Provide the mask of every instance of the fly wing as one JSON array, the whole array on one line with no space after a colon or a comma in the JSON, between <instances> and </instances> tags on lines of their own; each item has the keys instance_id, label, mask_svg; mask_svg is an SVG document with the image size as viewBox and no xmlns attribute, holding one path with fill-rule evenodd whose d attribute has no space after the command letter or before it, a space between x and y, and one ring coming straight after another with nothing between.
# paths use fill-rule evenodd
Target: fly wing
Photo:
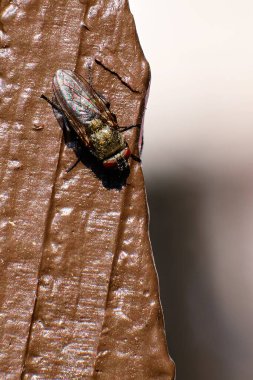
<instances>
[{"instance_id":1,"label":"fly wing","mask_svg":"<svg viewBox=\"0 0 253 380\"><path fill-rule=\"evenodd\" d=\"M70 70L58 70L53 80L53 88L56 99L63 111L70 120L73 127L78 135L85 144L89 146L89 140L86 131L86 127L92 119L100 119L112 127L116 127L115 121L111 113L104 102L88 83L87 81L80 77Z\"/></svg>"},{"instance_id":2,"label":"fly wing","mask_svg":"<svg viewBox=\"0 0 253 380\"><path fill-rule=\"evenodd\" d=\"M108 108L105 102L93 88L84 78L77 74L74 75L81 81L88 91L90 95L90 100L96 107L99 111L99 118L112 127L117 128L118 126L116 122L115 118Z\"/></svg>"}]
</instances>

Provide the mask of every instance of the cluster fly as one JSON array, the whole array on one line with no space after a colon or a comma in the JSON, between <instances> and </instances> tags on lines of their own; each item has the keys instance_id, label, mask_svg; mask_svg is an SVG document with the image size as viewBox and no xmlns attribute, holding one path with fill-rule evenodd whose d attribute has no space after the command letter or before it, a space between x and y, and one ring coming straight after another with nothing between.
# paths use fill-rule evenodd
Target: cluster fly
<instances>
[{"instance_id":1,"label":"cluster fly","mask_svg":"<svg viewBox=\"0 0 253 380\"><path fill-rule=\"evenodd\" d=\"M65 142L73 130L81 143L102 163L105 168L115 168L122 172L129 168L128 160L130 156L140 162L140 159L132 154L128 145L122 133L123 132L136 126L124 127L119 127L114 114L112 114L103 98L99 95L85 79L70 70L58 69L53 79L53 89L54 95L53 100L48 99L45 95L40 95L52 106L57 119L61 118L61 128L62 126Z\"/></svg>"}]
</instances>

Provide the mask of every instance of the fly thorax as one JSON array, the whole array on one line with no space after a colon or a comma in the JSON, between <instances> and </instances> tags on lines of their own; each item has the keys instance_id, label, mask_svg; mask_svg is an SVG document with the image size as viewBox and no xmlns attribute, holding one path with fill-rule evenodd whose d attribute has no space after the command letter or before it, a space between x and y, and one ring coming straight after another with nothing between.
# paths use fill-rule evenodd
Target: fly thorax
<instances>
[{"instance_id":1,"label":"fly thorax","mask_svg":"<svg viewBox=\"0 0 253 380\"><path fill-rule=\"evenodd\" d=\"M104 127L104 125L101 119L94 119L90 121L87 126L87 132L90 136L96 132Z\"/></svg>"},{"instance_id":2,"label":"fly thorax","mask_svg":"<svg viewBox=\"0 0 253 380\"><path fill-rule=\"evenodd\" d=\"M91 130L89 137L93 147L93 152L97 157L98 159L103 160L113 155L124 148L126 144L122 135L115 129L109 126L110 125L103 124L101 120L95 121L98 119L94 119L90 126Z\"/></svg>"}]
</instances>

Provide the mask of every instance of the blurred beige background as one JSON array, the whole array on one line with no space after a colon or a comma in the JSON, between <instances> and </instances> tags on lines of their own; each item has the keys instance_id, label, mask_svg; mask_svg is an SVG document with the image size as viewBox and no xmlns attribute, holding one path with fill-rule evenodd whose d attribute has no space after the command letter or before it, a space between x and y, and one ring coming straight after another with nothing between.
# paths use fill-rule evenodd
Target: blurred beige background
<instances>
[{"instance_id":1,"label":"blurred beige background","mask_svg":"<svg viewBox=\"0 0 253 380\"><path fill-rule=\"evenodd\" d=\"M155 258L160 280L161 292L170 351L177 365L177 380L253 380L253 159L253 50L252 46L253 24L253 1L214 0L210 1L192 0L130 0L131 9L134 15L141 43L152 70L152 83L145 121L145 138L143 160L151 217L151 235Z\"/></svg>"}]
</instances>

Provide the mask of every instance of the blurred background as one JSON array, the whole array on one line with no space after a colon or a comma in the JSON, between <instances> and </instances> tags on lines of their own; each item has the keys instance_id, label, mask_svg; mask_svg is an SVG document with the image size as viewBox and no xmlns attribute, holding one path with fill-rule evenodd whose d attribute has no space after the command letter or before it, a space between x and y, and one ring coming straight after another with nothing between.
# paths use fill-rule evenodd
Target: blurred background
<instances>
[{"instance_id":1,"label":"blurred background","mask_svg":"<svg viewBox=\"0 0 253 380\"><path fill-rule=\"evenodd\" d=\"M169 349L177 367L177 380L253 380L253 168L253 50L252 45L253 25L252 21L253 1L215 0L210 1L196 0L130 0L130 5L144 52L151 66L152 78L150 94L145 119L145 137L143 161L151 218L151 237L159 278Z\"/></svg>"}]
</instances>

